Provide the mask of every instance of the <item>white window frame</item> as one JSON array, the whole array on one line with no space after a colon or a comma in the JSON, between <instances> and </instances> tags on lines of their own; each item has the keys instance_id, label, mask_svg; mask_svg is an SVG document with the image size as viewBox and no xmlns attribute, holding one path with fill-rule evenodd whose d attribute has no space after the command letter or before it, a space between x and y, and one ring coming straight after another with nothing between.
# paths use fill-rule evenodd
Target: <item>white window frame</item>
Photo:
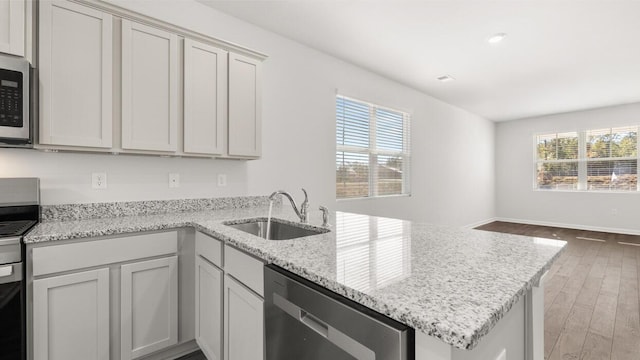
<instances>
[{"instance_id":1,"label":"white window frame","mask_svg":"<svg viewBox=\"0 0 640 360\"><path fill-rule=\"evenodd\" d=\"M622 125L618 126L608 126L596 127L575 131L576 130L558 131L538 132L533 135L532 143L533 147L533 169L532 178L534 191L549 192L577 192L600 193L635 194L640 194L640 139L637 144L636 159L638 161L637 168L637 179L636 190L606 190L598 189L592 190L588 189L588 161L598 161L595 159L589 159L587 156L587 133L593 130L610 128L612 129L636 126L638 125ZM538 186L538 162L539 162L537 150L537 140L538 136L556 133L565 133L568 132L577 132L578 136L578 160L566 160L548 161L551 162L578 162L578 180L576 189L543 189ZM602 160L614 160L622 158L603 158ZM638 135L640 135L640 126L638 126Z\"/></svg>"},{"instance_id":2,"label":"white window frame","mask_svg":"<svg viewBox=\"0 0 640 360\"><path fill-rule=\"evenodd\" d=\"M355 147L336 144L336 149L335 153L341 152L345 152L365 154L369 155L368 195L363 197L352 197L338 198L336 193L336 201L342 201L394 197L402 197L411 196L410 183L411 156L410 145L410 122L411 116L409 112L385 106L380 105L363 100L343 95L337 94L335 99L341 98L365 104L369 106L369 147L365 149L359 147ZM375 113L376 109L385 110L403 114L403 151L401 152L376 149L376 120ZM377 180L377 163L379 155L388 156L399 156L402 160L403 164L402 175L402 191L400 194L378 195Z\"/></svg>"}]
</instances>

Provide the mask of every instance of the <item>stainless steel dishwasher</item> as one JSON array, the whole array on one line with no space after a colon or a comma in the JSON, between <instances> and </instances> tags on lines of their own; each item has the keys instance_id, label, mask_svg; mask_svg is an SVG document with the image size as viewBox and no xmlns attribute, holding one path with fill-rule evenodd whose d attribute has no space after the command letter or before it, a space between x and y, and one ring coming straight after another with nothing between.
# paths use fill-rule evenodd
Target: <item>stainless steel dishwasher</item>
<instances>
[{"instance_id":1,"label":"stainless steel dishwasher","mask_svg":"<svg viewBox=\"0 0 640 360\"><path fill-rule=\"evenodd\" d=\"M380 314L274 265L266 265L264 274L265 282L265 320L266 342L266 360L345 360L349 359L366 360L414 360L414 329Z\"/></svg>"}]
</instances>

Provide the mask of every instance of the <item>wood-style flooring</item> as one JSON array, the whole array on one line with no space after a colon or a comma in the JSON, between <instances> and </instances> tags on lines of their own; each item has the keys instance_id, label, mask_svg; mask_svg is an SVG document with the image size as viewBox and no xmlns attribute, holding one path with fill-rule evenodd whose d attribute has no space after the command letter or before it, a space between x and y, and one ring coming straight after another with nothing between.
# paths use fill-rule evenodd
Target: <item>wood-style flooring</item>
<instances>
[{"instance_id":1,"label":"wood-style flooring","mask_svg":"<svg viewBox=\"0 0 640 360\"><path fill-rule=\"evenodd\" d=\"M639 297L640 245L640 236L626 235L500 222L494 222L477 228L482 230L493 231L564 240L568 242L566 249L549 271L545 284L545 359L551 360L588 359L607 360L640 360L640 322Z\"/></svg>"},{"instance_id":2,"label":"wood-style flooring","mask_svg":"<svg viewBox=\"0 0 640 360\"><path fill-rule=\"evenodd\" d=\"M201 351L198 351L191 353L181 357L175 360L207 360L203 353Z\"/></svg>"}]
</instances>

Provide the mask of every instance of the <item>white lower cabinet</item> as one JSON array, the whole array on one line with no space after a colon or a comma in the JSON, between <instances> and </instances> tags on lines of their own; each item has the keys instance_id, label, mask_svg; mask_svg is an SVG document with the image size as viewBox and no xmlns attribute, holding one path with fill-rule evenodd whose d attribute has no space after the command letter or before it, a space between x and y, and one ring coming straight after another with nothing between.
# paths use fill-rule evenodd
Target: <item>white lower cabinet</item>
<instances>
[{"instance_id":1,"label":"white lower cabinet","mask_svg":"<svg viewBox=\"0 0 640 360\"><path fill-rule=\"evenodd\" d=\"M31 265L27 270L27 311L32 322L28 327L28 360L128 360L141 357L153 352L156 359L162 358L162 351L170 349L179 342L178 272L179 254L186 249L186 244L179 245L177 230L70 242L51 246L35 244L27 244L27 260ZM193 323L188 323L189 331L185 331L183 342L192 340ZM193 296L181 297L183 303L189 304ZM193 295L193 288L183 284L187 292Z\"/></svg>"},{"instance_id":2,"label":"white lower cabinet","mask_svg":"<svg viewBox=\"0 0 640 360\"><path fill-rule=\"evenodd\" d=\"M263 261L207 235L197 232L190 246L185 236L174 230L170 231L64 243L52 246L27 244L27 259L31 264L27 271L28 300L28 312L31 317L28 360L102 360L163 359L179 354L180 348L193 349L193 338L208 360L264 360ZM178 265L195 270L190 275L180 270Z\"/></svg>"},{"instance_id":3,"label":"white lower cabinet","mask_svg":"<svg viewBox=\"0 0 640 360\"><path fill-rule=\"evenodd\" d=\"M177 255L172 257L157 259L122 265L121 270L121 360L128 360L140 357L178 343L178 294Z\"/></svg>"},{"instance_id":4,"label":"white lower cabinet","mask_svg":"<svg viewBox=\"0 0 640 360\"><path fill-rule=\"evenodd\" d=\"M263 299L248 289L231 277L226 274L224 284L224 317L225 329L224 334L225 342L225 360L260 360L264 358L264 318Z\"/></svg>"},{"instance_id":5,"label":"white lower cabinet","mask_svg":"<svg viewBox=\"0 0 640 360\"><path fill-rule=\"evenodd\" d=\"M222 303L223 281L223 271L200 256L196 256L195 288L196 290L195 300L196 310L196 317L195 321L196 327L196 341L208 360L222 360Z\"/></svg>"},{"instance_id":6,"label":"white lower cabinet","mask_svg":"<svg viewBox=\"0 0 640 360\"><path fill-rule=\"evenodd\" d=\"M258 259L207 235L197 232L196 241L195 282L196 286L195 305L196 341L208 360L264 360L264 350L263 269L264 263Z\"/></svg>"},{"instance_id":7,"label":"white lower cabinet","mask_svg":"<svg viewBox=\"0 0 640 360\"><path fill-rule=\"evenodd\" d=\"M33 335L34 339L33 356L34 360L68 360L72 359L93 360L109 360L109 268L100 269L41 279L33 281Z\"/></svg>"}]
</instances>

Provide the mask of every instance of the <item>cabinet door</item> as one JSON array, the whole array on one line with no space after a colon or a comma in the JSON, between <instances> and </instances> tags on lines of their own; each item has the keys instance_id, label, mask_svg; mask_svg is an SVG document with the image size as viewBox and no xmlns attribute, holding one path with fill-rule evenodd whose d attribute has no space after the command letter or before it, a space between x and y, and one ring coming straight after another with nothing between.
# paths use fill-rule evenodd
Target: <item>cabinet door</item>
<instances>
[{"instance_id":1,"label":"cabinet door","mask_svg":"<svg viewBox=\"0 0 640 360\"><path fill-rule=\"evenodd\" d=\"M231 277L226 274L224 282L224 333L225 341L224 360L260 360L264 359L264 342L263 299L246 288Z\"/></svg>"},{"instance_id":2,"label":"cabinet door","mask_svg":"<svg viewBox=\"0 0 640 360\"><path fill-rule=\"evenodd\" d=\"M44 0L40 2L39 42L40 50L40 127L39 142L43 144L108 148L112 147L112 45L112 16L103 12L68 1Z\"/></svg>"},{"instance_id":3,"label":"cabinet door","mask_svg":"<svg viewBox=\"0 0 640 360\"><path fill-rule=\"evenodd\" d=\"M34 360L109 360L109 269L100 269L67 275L35 280L33 284L33 342Z\"/></svg>"},{"instance_id":4,"label":"cabinet door","mask_svg":"<svg viewBox=\"0 0 640 360\"><path fill-rule=\"evenodd\" d=\"M6 53L18 56L24 56L25 52L25 10L26 0L2 0L0 3L0 52Z\"/></svg>"},{"instance_id":5,"label":"cabinet door","mask_svg":"<svg viewBox=\"0 0 640 360\"><path fill-rule=\"evenodd\" d=\"M196 341L208 360L222 360L222 316L223 272L215 266L197 255L196 262L195 285L196 283L195 305Z\"/></svg>"},{"instance_id":6,"label":"cabinet door","mask_svg":"<svg viewBox=\"0 0 640 360\"><path fill-rule=\"evenodd\" d=\"M189 39L185 39L184 46L184 153L192 153L218 155L223 153L224 130L226 97L227 52L218 48Z\"/></svg>"},{"instance_id":7,"label":"cabinet door","mask_svg":"<svg viewBox=\"0 0 640 360\"><path fill-rule=\"evenodd\" d=\"M139 262L121 266L121 360L127 360L136 358L172 345L177 344L178 322L178 293L177 256Z\"/></svg>"},{"instance_id":8,"label":"cabinet door","mask_svg":"<svg viewBox=\"0 0 640 360\"><path fill-rule=\"evenodd\" d=\"M229 83L228 136L228 152L231 156L254 157L261 156L261 65L260 61L229 52Z\"/></svg>"},{"instance_id":9,"label":"cabinet door","mask_svg":"<svg viewBox=\"0 0 640 360\"><path fill-rule=\"evenodd\" d=\"M176 35L165 31L123 19L122 25L122 149L129 149L174 152L177 150L177 116L178 100L177 96L178 76L178 40Z\"/></svg>"}]
</instances>

